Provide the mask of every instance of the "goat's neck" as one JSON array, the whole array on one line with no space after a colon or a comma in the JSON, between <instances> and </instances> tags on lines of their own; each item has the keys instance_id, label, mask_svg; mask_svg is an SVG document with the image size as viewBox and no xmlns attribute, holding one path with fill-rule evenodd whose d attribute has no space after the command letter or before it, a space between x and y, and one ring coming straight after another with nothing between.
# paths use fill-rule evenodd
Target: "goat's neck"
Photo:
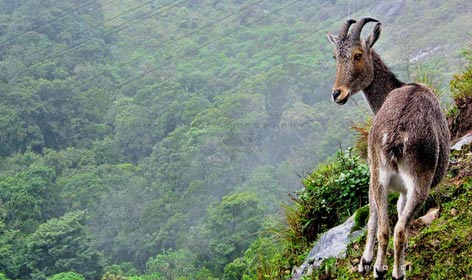
<instances>
[{"instance_id":1,"label":"goat's neck","mask_svg":"<svg viewBox=\"0 0 472 280\"><path fill-rule=\"evenodd\" d=\"M404 85L405 84L397 79L395 75L391 72L376 52L372 50L372 56L374 68L374 77L372 83L367 87L363 91L365 97L370 107L375 115L379 111L382 106L388 95L391 91Z\"/></svg>"}]
</instances>

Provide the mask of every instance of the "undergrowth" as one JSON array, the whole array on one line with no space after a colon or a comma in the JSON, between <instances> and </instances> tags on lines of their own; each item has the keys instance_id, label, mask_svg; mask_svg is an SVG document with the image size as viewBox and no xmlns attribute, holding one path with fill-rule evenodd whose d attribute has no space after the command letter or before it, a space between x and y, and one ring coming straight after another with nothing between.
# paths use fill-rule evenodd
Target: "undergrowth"
<instances>
[{"instance_id":1,"label":"undergrowth","mask_svg":"<svg viewBox=\"0 0 472 280\"><path fill-rule=\"evenodd\" d=\"M292 267L301 263L306 255L308 247L315 241L319 234L340 223L350 216L360 207L368 202L368 192L369 172L368 167L363 159L350 149L344 152L338 152L335 157L330 163L321 165L310 175L303 180L303 189L291 197L294 202L292 206L286 208L286 220L289 228L284 232L283 237L285 244L285 254L287 261L285 267Z\"/></svg>"}]
</instances>

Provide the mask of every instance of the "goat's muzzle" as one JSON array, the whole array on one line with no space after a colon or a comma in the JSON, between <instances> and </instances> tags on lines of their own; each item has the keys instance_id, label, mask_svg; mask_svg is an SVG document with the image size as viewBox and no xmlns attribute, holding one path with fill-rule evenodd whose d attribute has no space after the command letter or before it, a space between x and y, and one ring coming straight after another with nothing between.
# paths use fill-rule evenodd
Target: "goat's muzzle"
<instances>
[{"instance_id":1,"label":"goat's muzzle","mask_svg":"<svg viewBox=\"0 0 472 280\"><path fill-rule=\"evenodd\" d=\"M348 100L349 96L349 92L347 91L349 90L337 88L339 89L333 89L332 96L332 100L336 103L340 105L341 105L345 104Z\"/></svg>"}]
</instances>

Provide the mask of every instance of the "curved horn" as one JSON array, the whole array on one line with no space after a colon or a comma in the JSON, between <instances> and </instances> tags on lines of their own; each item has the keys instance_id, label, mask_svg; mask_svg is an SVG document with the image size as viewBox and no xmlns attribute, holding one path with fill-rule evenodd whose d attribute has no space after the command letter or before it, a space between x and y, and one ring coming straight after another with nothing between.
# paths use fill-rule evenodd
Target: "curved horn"
<instances>
[{"instance_id":1,"label":"curved horn","mask_svg":"<svg viewBox=\"0 0 472 280\"><path fill-rule=\"evenodd\" d=\"M341 28L339 33L338 38L341 40L345 38L346 38L347 35L350 27L352 24L356 23L356 20L352 19L348 19Z\"/></svg>"},{"instance_id":2,"label":"curved horn","mask_svg":"<svg viewBox=\"0 0 472 280\"><path fill-rule=\"evenodd\" d=\"M351 38L352 38L356 40L360 40L360 36L363 26L369 22L379 22L378 20L371 18L362 18L354 25L351 31L351 35L350 33Z\"/></svg>"}]
</instances>

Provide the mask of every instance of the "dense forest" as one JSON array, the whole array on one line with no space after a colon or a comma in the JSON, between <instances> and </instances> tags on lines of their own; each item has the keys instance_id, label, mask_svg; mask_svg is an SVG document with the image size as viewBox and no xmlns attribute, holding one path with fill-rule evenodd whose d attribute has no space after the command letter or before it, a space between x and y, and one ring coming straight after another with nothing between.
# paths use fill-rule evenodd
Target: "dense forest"
<instances>
[{"instance_id":1,"label":"dense forest","mask_svg":"<svg viewBox=\"0 0 472 280\"><path fill-rule=\"evenodd\" d=\"M285 212L290 211L291 197L304 186L300 182L328 157L353 145L355 136L349 127L366 119L371 115L361 96L342 108L329 101L334 71L331 47L325 37L326 29L335 32L346 18L370 15L384 22L384 34L375 47L401 79L431 82L437 89L446 108L452 104L448 81L464 67L464 57L461 53L470 43L472 2L465 0L438 1L382 0L283 1L245 0L88 0L84 1L50 0L0 0L0 279L242 279L283 279L289 275L261 274L261 264L253 264L261 254L284 259L276 239L286 229ZM367 172L361 160L346 153L339 153L337 157L353 163L363 175ZM281 267L282 274L292 268Z\"/></svg>"}]
</instances>

